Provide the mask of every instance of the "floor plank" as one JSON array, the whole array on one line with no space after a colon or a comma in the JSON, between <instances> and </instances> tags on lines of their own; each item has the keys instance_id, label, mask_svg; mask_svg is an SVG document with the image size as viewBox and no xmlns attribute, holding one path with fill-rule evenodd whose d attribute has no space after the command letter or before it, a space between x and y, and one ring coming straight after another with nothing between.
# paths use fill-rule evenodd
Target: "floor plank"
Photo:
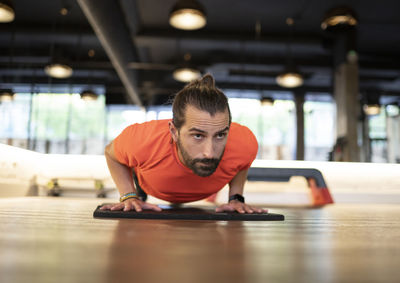
<instances>
[{"instance_id":1,"label":"floor plank","mask_svg":"<svg viewBox=\"0 0 400 283\"><path fill-rule=\"evenodd\" d=\"M287 208L273 208L271 212L285 214L284 222L245 222L172 220L96 219L92 217L93 210L101 201L96 199L45 198L22 198L0 199L0 282L165 282L398 282L400 257L400 207L395 205L334 204L321 209Z\"/></svg>"}]
</instances>

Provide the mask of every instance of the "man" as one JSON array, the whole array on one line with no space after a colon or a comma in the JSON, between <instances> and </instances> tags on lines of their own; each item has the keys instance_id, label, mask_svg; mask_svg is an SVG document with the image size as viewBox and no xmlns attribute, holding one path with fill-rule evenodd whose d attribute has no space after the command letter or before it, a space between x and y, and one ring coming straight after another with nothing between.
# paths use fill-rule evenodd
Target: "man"
<instances>
[{"instance_id":1,"label":"man","mask_svg":"<svg viewBox=\"0 0 400 283\"><path fill-rule=\"evenodd\" d=\"M176 95L173 104L173 120L158 120L129 126L112 142L105 148L105 155L110 172L121 196L120 203L102 206L102 209L121 210L127 211L132 210L141 211L145 209L161 211L161 207L144 202L140 197L139 193L142 189L146 194L174 203L184 203L204 199L216 193L229 183L229 202L216 208L216 212L231 211L236 211L240 213L261 213L267 211L260 209L254 208L246 204L242 195L249 168L256 156L258 147L257 140L248 128L231 122L231 115L227 98L215 85L213 77L209 74L187 85Z\"/></svg>"}]
</instances>

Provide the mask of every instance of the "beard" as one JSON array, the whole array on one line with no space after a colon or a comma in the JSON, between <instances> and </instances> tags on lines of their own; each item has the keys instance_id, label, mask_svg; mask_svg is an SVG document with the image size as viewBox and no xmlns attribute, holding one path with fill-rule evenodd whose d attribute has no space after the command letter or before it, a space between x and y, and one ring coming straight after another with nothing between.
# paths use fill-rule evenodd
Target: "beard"
<instances>
[{"instance_id":1,"label":"beard","mask_svg":"<svg viewBox=\"0 0 400 283\"><path fill-rule=\"evenodd\" d=\"M177 143L178 150L179 150L181 154L183 159L183 163L190 169L194 172L193 173L201 177L207 177L213 174L216 170L222 158L224 150L219 158L192 158L187 151L186 151L181 143L179 137Z\"/></svg>"}]
</instances>

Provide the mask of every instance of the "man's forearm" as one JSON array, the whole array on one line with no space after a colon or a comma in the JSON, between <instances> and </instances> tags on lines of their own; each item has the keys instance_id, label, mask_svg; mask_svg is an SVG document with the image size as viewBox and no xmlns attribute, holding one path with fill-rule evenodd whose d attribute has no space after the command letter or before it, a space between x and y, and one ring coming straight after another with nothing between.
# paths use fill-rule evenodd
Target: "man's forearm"
<instances>
[{"instance_id":1,"label":"man's forearm","mask_svg":"<svg viewBox=\"0 0 400 283\"><path fill-rule=\"evenodd\" d=\"M247 204L237 196L227 203L220 206L216 208L216 212L232 211L236 211L240 213L266 213L267 210L256 208L251 206ZM229 184L230 188L229 192L229 196L234 196L232 195L238 194L242 195L244 190L244 186L247 179L248 170L244 170L240 172L233 178Z\"/></svg>"},{"instance_id":2,"label":"man's forearm","mask_svg":"<svg viewBox=\"0 0 400 283\"><path fill-rule=\"evenodd\" d=\"M244 190L244 185L247 179L248 170L245 170L238 172L238 174L233 178L229 184L230 189L229 190L229 196L236 195L234 194L238 194L242 195Z\"/></svg>"}]
</instances>

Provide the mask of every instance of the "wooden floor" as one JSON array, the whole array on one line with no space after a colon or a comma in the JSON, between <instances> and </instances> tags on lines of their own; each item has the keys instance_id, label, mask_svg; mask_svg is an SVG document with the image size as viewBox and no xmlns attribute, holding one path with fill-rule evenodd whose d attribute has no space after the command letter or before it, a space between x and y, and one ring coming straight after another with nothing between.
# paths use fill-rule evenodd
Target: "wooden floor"
<instances>
[{"instance_id":1,"label":"wooden floor","mask_svg":"<svg viewBox=\"0 0 400 283\"><path fill-rule=\"evenodd\" d=\"M284 222L245 222L154 220L112 220L93 219L92 212L101 200L77 200L61 198L16 198L12 199L0 199L0 282L41 282L97 282L245 282L399 282L400 274L400 207L393 205L333 205L320 209L271 209L271 212L282 213L287 217Z\"/></svg>"}]
</instances>

